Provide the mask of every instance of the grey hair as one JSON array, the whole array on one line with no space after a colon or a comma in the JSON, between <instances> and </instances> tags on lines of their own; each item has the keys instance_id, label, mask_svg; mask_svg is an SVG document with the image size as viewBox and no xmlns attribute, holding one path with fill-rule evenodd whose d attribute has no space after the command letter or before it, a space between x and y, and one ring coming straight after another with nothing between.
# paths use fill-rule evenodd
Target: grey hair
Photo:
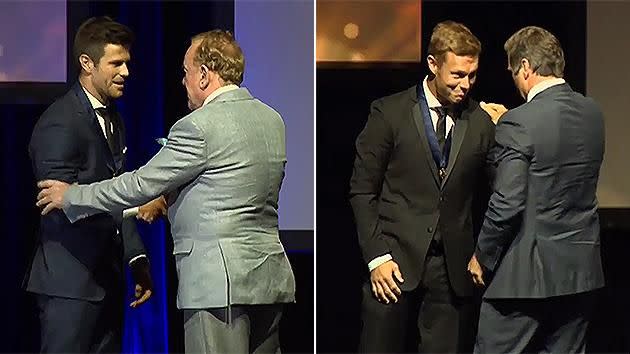
<instances>
[{"instance_id":1,"label":"grey hair","mask_svg":"<svg viewBox=\"0 0 630 354\"><path fill-rule=\"evenodd\" d=\"M565 65L564 54L559 41L552 33L540 27L533 26L529 26L519 30L515 33L505 42L504 47L512 73L516 75L520 68L522 59L527 59L533 71L539 75L546 76L563 77Z\"/></svg>"}]
</instances>

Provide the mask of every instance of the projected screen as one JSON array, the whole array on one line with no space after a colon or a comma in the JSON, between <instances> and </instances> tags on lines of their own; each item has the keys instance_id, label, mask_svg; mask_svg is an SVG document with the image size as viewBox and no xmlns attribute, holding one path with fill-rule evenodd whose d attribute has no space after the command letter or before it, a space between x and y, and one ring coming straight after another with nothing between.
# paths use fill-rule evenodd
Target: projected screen
<instances>
[{"instance_id":1,"label":"projected screen","mask_svg":"<svg viewBox=\"0 0 630 354\"><path fill-rule=\"evenodd\" d=\"M41 1L26 1L4 0L0 2L0 82L65 82L67 75L66 1L53 0Z\"/></svg>"},{"instance_id":2,"label":"projected screen","mask_svg":"<svg viewBox=\"0 0 630 354\"><path fill-rule=\"evenodd\" d=\"M286 143L287 157L286 174L282 186L279 201L279 225L281 230L312 230L314 226L313 214L314 168L313 132L314 126L314 109L313 90L314 86L313 33L313 0L296 1L292 0L263 1L238 0L235 3L235 35L244 52L246 65L243 84L257 97L278 111L283 117L286 128Z\"/></svg>"},{"instance_id":3,"label":"projected screen","mask_svg":"<svg viewBox=\"0 0 630 354\"><path fill-rule=\"evenodd\" d=\"M318 0L316 4L317 31L316 38L316 57L318 62L420 62L420 0L357 1L353 0Z\"/></svg>"}]
</instances>

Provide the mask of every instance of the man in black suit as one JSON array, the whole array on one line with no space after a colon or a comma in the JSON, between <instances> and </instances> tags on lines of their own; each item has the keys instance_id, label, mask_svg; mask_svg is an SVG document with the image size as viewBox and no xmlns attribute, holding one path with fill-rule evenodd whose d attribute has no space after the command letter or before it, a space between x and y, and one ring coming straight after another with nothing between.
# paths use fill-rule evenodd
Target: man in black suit
<instances>
[{"instance_id":1,"label":"man in black suit","mask_svg":"<svg viewBox=\"0 0 630 354\"><path fill-rule=\"evenodd\" d=\"M120 352L124 305L123 261L130 264L136 284L136 300L131 305L135 307L150 298L152 288L148 259L133 219L122 219L122 215L97 214L72 225L61 211L56 211L41 217L40 238L28 277L27 291L36 293L40 316L42 352ZM124 83L129 73L127 66L133 35L128 28L106 17L89 19L79 28L74 41L74 57L80 69L79 79L69 92L52 104L39 119L32 134L29 150L36 180L57 179L70 183L85 184L108 179L122 173L126 150L123 122L111 102L123 94Z\"/></svg>"},{"instance_id":2,"label":"man in black suit","mask_svg":"<svg viewBox=\"0 0 630 354\"><path fill-rule=\"evenodd\" d=\"M504 45L508 58L508 68L521 95L528 102L502 115L496 130L497 147L495 159L498 164L496 184L469 268L477 284L489 283L481 307L476 353L542 352L553 353L585 352L585 334L593 304L593 290L602 287L604 283L600 254L599 225L597 209L596 188L604 151L604 129L602 113L594 101L572 90L562 78L565 64L563 51L556 37L540 27L526 27L515 33Z\"/></svg>"},{"instance_id":3,"label":"man in black suit","mask_svg":"<svg viewBox=\"0 0 630 354\"><path fill-rule=\"evenodd\" d=\"M418 333L420 338L418 350L426 353L472 351L476 321L474 314L474 286L465 266L473 253L475 241L475 226L479 227L482 214L475 215L476 206L483 208L489 195L489 179L486 156L494 141L494 125L490 118L468 94L476 79L481 43L463 24L447 21L434 27L428 50L429 76L416 86L373 102L367 123L356 142L357 153L350 188L350 199L355 215L360 246L371 277L363 287L361 352L402 352L408 336ZM406 326L411 315L417 329Z\"/></svg>"}]
</instances>

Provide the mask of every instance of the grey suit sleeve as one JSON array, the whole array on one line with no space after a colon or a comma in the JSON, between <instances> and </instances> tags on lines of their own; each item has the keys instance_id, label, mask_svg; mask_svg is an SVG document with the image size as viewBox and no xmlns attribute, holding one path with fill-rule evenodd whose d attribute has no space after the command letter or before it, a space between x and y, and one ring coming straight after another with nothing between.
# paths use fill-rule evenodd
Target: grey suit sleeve
<instances>
[{"instance_id":1,"label":"grey suit sleeve","mask_svg":"<svg viewBox=\"0 0 630 354\"><path fill-rule=\"evenodd\" d=\"M72 185L64 195L64 211L71 222L78 220L95 211L117 212L121 209L143 204L194 179L205 169L208 155L207 144L204 133L191 119L183 118L174 125L169 134L167 144L145 165L135 171L125 173L115 178L87 185Z\"/></svg>"},{"instance_id":2,"label":"grey suit sleeve","mask_svg":"<svg viewBox=\"0 0 630 354\"><path fill-rule=\"evenodd\" d=\"M526 128L516 121L505 116L496 127L496 140L495 157L498 164L496 174L494 190L489 202L485 217L477 243L476 256L479 262L490 271L494 271L504 250L509 246L517 233L525 206L527 194L528 171L533 151Z\"/></svg>"},{"instance_id":3,"label":"grey suit sleeve","mask_svg":"<svg viewBox=\"0 0 630 354\"><path fill-rule=\"evenodd\" d=\"M496 139L496 128L497 127L493 126L488 129L489 142L487 151L488 151L486 158L485 165L485 174L488 182L487 187L492 191L496 177L497 164L496 163L497 146Z\"/></svg>"}]
</instances>

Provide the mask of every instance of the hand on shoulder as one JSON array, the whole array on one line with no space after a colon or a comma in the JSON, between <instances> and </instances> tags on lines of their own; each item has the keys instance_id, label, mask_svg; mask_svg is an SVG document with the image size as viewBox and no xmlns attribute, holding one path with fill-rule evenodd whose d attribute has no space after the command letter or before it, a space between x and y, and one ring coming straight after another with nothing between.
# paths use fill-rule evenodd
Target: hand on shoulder
<instances>
[{"instance_id":1,"label":"hand on shoulder","mask_svg":"<svg viewBox=\"0 0 630 354\"><path fill-rule=\"evenodd\" d=\"M482 101L481 103L480 101L480 107L486 112L490 115L492 122L496 125L501 118L503 114L507 112L508 110L505 106L500 104L494 103L486 103Z\"/></svg>"}]
</instances>

